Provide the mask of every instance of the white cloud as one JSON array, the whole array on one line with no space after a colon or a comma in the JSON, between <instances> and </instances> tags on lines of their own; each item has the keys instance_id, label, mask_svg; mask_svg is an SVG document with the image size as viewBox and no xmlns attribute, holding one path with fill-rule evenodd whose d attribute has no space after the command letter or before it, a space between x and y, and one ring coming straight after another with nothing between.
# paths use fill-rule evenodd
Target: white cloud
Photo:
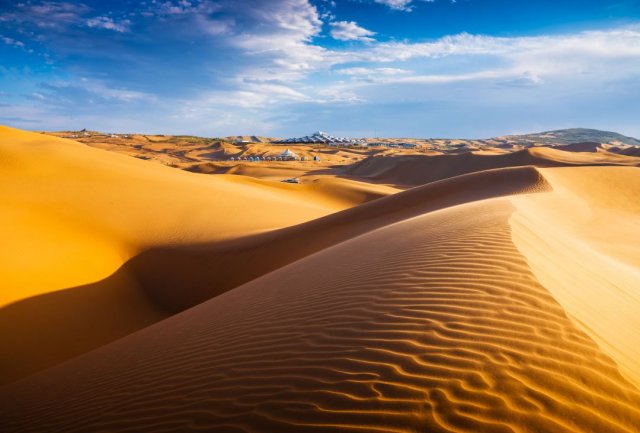
<instances>
[{"instance_id":1,"label":"white cloud","mask_svg":"<svg viewBox=\"0 0 640 433\"><path fill-rule=\"evenodd\" d=\"M640 27L629 27L605 31L590 31L567 35L505 38L465 34L447 36L432 42L414 43L389 42L375 44L360 50L353 50L343 53L342 58L355 62L402 64L407 61L435 61L449 57L461 57L499 61L504 63L503 69L511 70L519 74L528 72L541 76L591 74L604 70L610 71L614 76L627 73L637 74L640 61ZM625 60L634 68L629 69L621 68L613 62L616 60Z\"/></svg>"},{"instance_id":2,"label":"white cloud","mask_svg":"<svg viewBox=\"0 0 640 433\"><path fill-rule=\"evenodd\" d=\"M307 102L312 101L310 97L283 84L269 83L249 83L236 90L218 90L209 92L202 97L188 104L191 107L216 106L223 106L234 109L239 107L256 109L263 108L269 104L288 102Z\"/></svg>"},{"instance_id":3,"label":"white cloud","mask_svg":"<svg viewBox=\"0 0 640 433\"><path fill-rule=\"evenodd\" d=\"M22 41L16 40L12 38L3 36L0 35L0 40L2 40L5 44L15 46L20 48L24 48L26 46L25 45Z\"/></svg>"},{"instance_id":4,"label":"white cloud","mask_svg":"<svg viewBox=\"0 0 640 433\"><path fill-rule=\"evenodd\" d=\"M17 24L29 24L42 29L55 29L60 30L77 23L81 21L81 16L88 12L89 8L85 5L65 2L51 1L45 1L38 4L26 3L17 3L12 11L8 12L0 12L0 22L7 22Z\"/></svg>"},{"instance_id":5,"label":"white cloud","mask_svg":"<svg viewBox=\"0 0 640 433\"><path fill-rule=\"evenodd\" d=\"M362 76L383 75L387 76L392 75L406 74L411 72L405 69L384 67L378 68L352 67L354 68L347 68L337 69L336 72L340 74L352 76Z\"/></svg>"},{"instance_id":6,"label":"white cloud","mask_svg":"<svg viewBox=\"0 0 640 433\"><path fill-rule=\"evenodd\" d=\"M387 6L393 9L402 10L407 10L412 2L412 0L373 0L377 3L379 3Z\"/></svg>"},{"instance_id":7,"label":"white cloud","mask_svg":"<svg viewBox=\"0 0 640 433\"><path fill-rule=\"evenodd\" d=\"M337 104L335 103L344 104L363 103L367 101L364 99L355 92L341 86L336 86L334 87L324 88L317 91L317 96L314 102L321 104Z\"/></svg>"},{"instance_id":8,"label":"white cloud","mask_svg":"<svg viewBox=\"0 0 640 433\"><path fill-rule=\"evenodd\" d=\"M198 14L209 15L219 11L222 7L219 3L209 0L195 0L191 1L187 0L179 0L177 1L166 1L160 2L156 1L152 1L147 9L141 13L145 16L152 16L156 15L164 18L185 16Z\"/></svg>"},{"instance_id":9,"label":"white cloud","mask_svg":"<svg viewBox=\"0 0 640 433\"><path fill-rule=\"evenodd\" d=\"M377 3L385 5L392 9L404 11L411 11L413 8L413 0L373 0ZM421 0L427 2L432 2L436 0Z\"/></svg>"},{"instance_id":10,"label":"white cloud","mask_svg":"<svg viewBox=\"0 0 640 433\"><path fill-rule=\"evenodd\" d=\"M338 97L335 101L394 101L425 97L433 92L443 91L453 85L460 89L518 89L536 88L539 95L556 96L558 90L583 94L586 89L601 88L609 83L635 82L640 78L640 27L629 27L603 31L583 32L567 35L503 38L464 34L448 36L432 42L420 43L373 43L363 48L340 51L327 51L324 56L335 66L359 65L333 69L334 75L315 88L315 101L322 102L322 95L350 95L347 99ZM336 80L336 75L350 77L350 81ZM380 67L386 63L393 66Z\"/></svg>"},{"instance_id":11,"label":"white cloud","mask_svg":"<svg viewBox=\"0 0 640 433\"><path fill-rule=\"evenodd\" d=\"M129 29L131 22L128 20L123 20L118 22L109 17L101 16L96 17L92 18L86 20L86 26L93 28L97 28L115 31L121 33L129 31Z\"/></svg>"},{"instance_id":12,"label":"white cloud","mask_svg":"<svg viewBox=\"0 0 640 433\"><path fill-rule=\"evenodd\" d=\"M372 42L375 40L371 37L376 33L359 26L356 22L350 21L339 21L330 23L331 27L330 35L335 39L343 41L359 41Z\"/></svg>"},{"instance_id":13,"label":"white cloud","mask_svg":"<svg viewBox=\"0 0 640 433\"><path fill-rule=\"evenodd\" d=\"M158 7L157 12L161 14L178 15L190 13L194 12L198 10L198 5L194 5L189 1L181 0L175 3L170 1L166 1L159 4Z\"/></svg>"},{"instance_id":14,"label":"white cloud","mask_svg":"<svg viewBox=\"0 0 640 433\"><path fill-rule=\"evenodd\" d=\"M284 0L268 4L260 3L258 7L251 10L252 18L258 19L259 25L255 25L229 37L229 41L232 47L240 49L243 54L251 59L251 65L238 72L237 77L252 80L276 80L292 82L303 78L308 74L323 68L327 55L326 49L312 43L312 39L320 33L322 25L317 9L306 0Z\"/></svg>"},{"instance_id":15,"label":"white cloud","mask_svg":"<svg viewBox=\"0 0 640 433\"><path fill-rule=\"evenodd\" d=\"M386 79L381 79L380 83L385 83L422 84L445 84L464 81L491 80L500 79L508 79L521 74L517 71L507 69L501 70L488 70L476 72L447 74L430 74L414 75L406 77L397 77ZM530 76L526 72L524 76Z\"/></svg>"},{"instance_id":16,"label":"white cloud","mask_svg":"<svg viewBox=\"0 0 640 433\"><path fill-rule=\"evenodd\" d=\"M453 87L472 99L477 89L501 89L505 92L525 92L530 88L536 88L535 93L540 98L548 98L559 89L568 92L581 92L617 80L640 78L640 29L634 27L595 32L584 32L567 35L504 38L465 34L447 36L431 42L416 43L402 42L372 42L360 48L341 50L325 48L314 44L313 39L318 30L316 24L305 24L301 21L295 26L287 28L277 25L261 32L241 34L231 37L232 43L256 61L240 70L223 85L227 89L206 93L203 98L185 103L183 115L194 119L223 107L226 111L225 118L237 122L237 129L256 127L277 128L270 120L275 110L264 110L265 107L278 107L279 119L287 118L287 107L336 107L355 103L364 108L369 104L392 103L425 100L436 94L440 98L447 98ZM315 23L314 15L310 15L311 23Z\"/></svg>"},{"instance_id":17,"label":"white cloud","mask_svg":"<svg viewBox=\"0 0 640 433\"><path fill-rule=\"evenodd\" d=\"M156 100L155 96L142 92L133 90L112 88L103 82L96 80L83 80L83 87L88 91L106 99L116 100L126 102L146 99L152 101Z\"/></svg>"}]
</instances>

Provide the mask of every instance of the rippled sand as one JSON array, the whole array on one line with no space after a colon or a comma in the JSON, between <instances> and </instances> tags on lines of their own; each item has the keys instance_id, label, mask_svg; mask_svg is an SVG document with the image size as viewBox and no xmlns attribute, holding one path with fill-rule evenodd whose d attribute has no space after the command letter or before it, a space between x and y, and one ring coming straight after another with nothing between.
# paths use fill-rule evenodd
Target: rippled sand
<instances>
[{"instance_id":1,"label":"rippled sand","mask_svg":"<svg viewBox=\"0 0 640 433\"><path fill-rule=\"evenodd\" d=\"M581 167L537 169L528 166L493 170L442 180L300 223L198 246L187 243L131 260L130 274L152 304L170 317L90 352L0 388L0 425L8 432L169 431L270 432L328 431L397 432L637 432L640 425L638 342L640 243L640 170L636 167ZM167 310L174 303L199 304L176 314Z\"/></svg>"}]
</instances>

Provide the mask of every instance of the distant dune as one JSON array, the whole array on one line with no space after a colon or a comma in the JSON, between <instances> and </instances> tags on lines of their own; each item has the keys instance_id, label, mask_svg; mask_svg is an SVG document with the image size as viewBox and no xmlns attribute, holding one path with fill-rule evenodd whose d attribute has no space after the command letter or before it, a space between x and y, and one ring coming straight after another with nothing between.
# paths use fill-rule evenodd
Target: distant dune
<instances>
[{"instance_id":1,"label":"distant dune","mask_svg":"<svg viewBox=\"0 0 640 433\"><path fill-rule=\"evenodd\" d=\"M544 147L536 147L503 154L478 154L471 152L452 155L406 155L393 157L385 156L373 156L345 168L343 173L348 176L383 183L408 186L419 185L454 176L497 168L533 165L540 168L582 165L628 165L635 166L640 165L640 158L631 158L616 154L604 152L596 155L584 155L563 147L559 149Z\"/></svg>"},{"instance_id":2,"label":"distant dune","mask_svg":"<svg viewBox=\"0 0 640 433\"><path fill-rule=\"evenodd\" d=\"M0 424L3 432L176 431L256 432L341 431L382 432L637 432L640 425L640 213L640 159L587 143L563 148L536 147L504 153L439 155L372 155L341 166L302 174L298 185L272 182L269 174L213 175L190 173L42 135L0 128L1 234L7 241L0 264L5 286L0 318L2 352L12 354L0 360ZM266 163L250 170L279 170L287 165Z\"/></svg>"}]
</instances>

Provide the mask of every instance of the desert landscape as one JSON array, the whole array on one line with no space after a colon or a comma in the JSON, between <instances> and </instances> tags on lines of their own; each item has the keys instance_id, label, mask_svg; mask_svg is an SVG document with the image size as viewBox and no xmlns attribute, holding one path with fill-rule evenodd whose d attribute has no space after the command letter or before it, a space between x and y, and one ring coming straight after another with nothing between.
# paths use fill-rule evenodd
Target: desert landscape
<instances>
[{"instance_id":1,"label":"desert landscape","mask_svg":"<svg viewBox=\"0 0 640 433\"><path fill-rule=\"evenodd\" d=\"M640 0L143 0L0 0L0 433L640 433Z\"/></svg>"},{"instance_id":2,"label":"desert landscape","mask_svg":"<svg viewBox=\"0 0 640 433\"><path fill-rule=\"evenodd\" d=\"M423 140L413 149L378 146L282 145L268 139L242 144L234 137L215 139L102 134L40 133L0 127L2 266L1 348L0 424L5 432L168 431L310 431L635 432L640 424L640 161L633 139L590 131L593 142L571 142L572 131L555 131L556 143L512 138L460 142L464 147L452 149L449 143ZM300 155L297 160L264 160L286 149Z\"/></svg>"}]
</instances>

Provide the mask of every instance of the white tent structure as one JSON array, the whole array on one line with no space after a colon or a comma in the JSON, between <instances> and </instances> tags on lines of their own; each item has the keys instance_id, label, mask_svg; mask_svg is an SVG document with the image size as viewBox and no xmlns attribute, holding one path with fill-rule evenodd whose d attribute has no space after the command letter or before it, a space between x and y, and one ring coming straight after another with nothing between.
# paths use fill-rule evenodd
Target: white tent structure
<instances>
[{"instance_id":1,"label":"white tent structure","mask_svg":"<svg viewBox=\"0 0 640 433\"><path fill-rule=\"evenodd\" d=\"M324 144L336 146L343 145L352 145L359 144L360 141L352 139L341 137L337 137L333 136L321 131L319 131L307 136L303 137L291 138L277 141L274 143L285 144L291 143L302 144Z\"/></svg>"},{"instance_id":2,"label":"white tent structure","mask_svg":"<svg viewBox=\"0 0 640 433\"><path fill-rule=\"evenodd\" d=\"M295 160L298 158L297 154L296 154L289 149L287 148L286 150L279 155L278 154L278 159L289 160Z\"/></svg>"}]
</instances>

